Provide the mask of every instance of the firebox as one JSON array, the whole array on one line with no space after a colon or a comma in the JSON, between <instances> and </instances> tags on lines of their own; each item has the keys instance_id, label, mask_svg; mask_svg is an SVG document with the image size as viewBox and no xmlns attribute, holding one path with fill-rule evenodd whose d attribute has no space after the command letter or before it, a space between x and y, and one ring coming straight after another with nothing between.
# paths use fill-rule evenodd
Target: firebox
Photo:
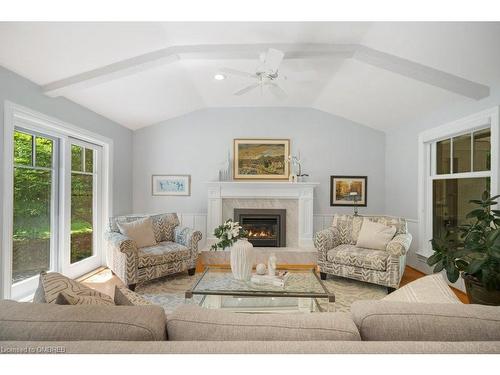
<instances>
[{"instance_id":1,"label":"firebox","mask_svg":"<svg viewBox=\"0 0 500 375\"><path fill-rule=\"evenodd\" d=\"M248 232L248 238L254 247L286 247L286 209L234 209L234 219L239 222L242 227Z\"/></svg>"}]
</instances>

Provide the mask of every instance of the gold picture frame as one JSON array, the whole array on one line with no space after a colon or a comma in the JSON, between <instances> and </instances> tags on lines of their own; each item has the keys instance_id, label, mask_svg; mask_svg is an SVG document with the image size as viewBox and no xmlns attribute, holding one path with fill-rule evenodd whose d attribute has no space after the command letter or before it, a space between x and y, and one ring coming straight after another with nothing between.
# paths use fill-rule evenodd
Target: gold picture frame
<instances>
[{"instance_id":1,"label":"gold picture frame","mask_svg":"<svg viewBox=\"0 0 500 375\"><path fill-rule=\"evenodd\" d=\"M288 180L290 171L289 165L290 143L290 139L234 139L233 144L233 178L236 180Z\"/></svg>"}]
</instances>

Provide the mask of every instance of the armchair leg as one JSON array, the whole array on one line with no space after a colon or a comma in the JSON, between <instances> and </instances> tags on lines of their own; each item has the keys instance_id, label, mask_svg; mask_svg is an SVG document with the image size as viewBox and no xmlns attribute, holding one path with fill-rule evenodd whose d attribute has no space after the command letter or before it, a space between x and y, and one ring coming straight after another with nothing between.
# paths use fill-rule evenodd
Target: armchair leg
<instances>
[{"instance_id":1,"label":"armchair leg","mask_svg":"<svg viewBox=\"0 0 500 375\"><path fill-rule=\"evenodd\" d=\"M327 278L327 274L323 272L320 272L320 279L322 280L326 280Z\"/></svg>"},{"instance_id":2,"label":"armchair leg","mask_svg":"<svg viewBox=\"0 0 500 375\"><path fill-rule=\"evenodd\" d=\"M135 290L137 284L135 283L133 284L128 285L128 287L131 291L135 291Z\"/></svg>"},{"instance_id":3,"label":"armchair leg","mask_svg":"<svg viewBox=\"0 0 500 375\"><path fill-rule=\"evenodd\" d=\"M190 268L192 269L188 269L188 274L189 276L193 276L195 274L195 270L197 269L193 268Z\"/></svg>"}]
</instances>

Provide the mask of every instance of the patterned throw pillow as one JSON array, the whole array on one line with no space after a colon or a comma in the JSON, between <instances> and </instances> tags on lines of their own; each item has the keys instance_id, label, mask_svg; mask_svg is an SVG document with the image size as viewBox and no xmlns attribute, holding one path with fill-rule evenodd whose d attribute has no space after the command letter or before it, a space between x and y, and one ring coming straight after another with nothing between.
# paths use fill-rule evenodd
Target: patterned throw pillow
<instances>
[{"instance_id":1,"label":"patterned throw pillow","mask_svg":"<svg viewBox=\"0 0 500 375\"><path fill-rule=\"evenodd\" d=\"M115 286L114 301L116 305L126 306L143 305L152 305L152 303L148 301L138 294L132 291L125 287L121 287Z\"/></svg>"},{"instance_id":2,"label":"patterned throw pillow","mask_svg":"<svg viewBox=\"0 0 500 375\"><path fill-rule=\"evenodd\" d=\"M68 294L79 296L87 296L98 297L104 300L106 300L114 304L113 299L109 296L103 293L101 293L65 276L55 272L49 273L43 272L40 274L39 285L33 300L34 303L54 303L61 292Z\"/></svg>"},{"instance_id":3,"label":"patterned throw pillow","mask_svg":"<svg viewBox=\"0 0 500 375\"><path fill-rule=\"evenodd\" d=\"M70 294L63 292L58 294L54 304L63 305L116 305L111 301L96 296L74 295Z\"/></svg>"}]
</instances>

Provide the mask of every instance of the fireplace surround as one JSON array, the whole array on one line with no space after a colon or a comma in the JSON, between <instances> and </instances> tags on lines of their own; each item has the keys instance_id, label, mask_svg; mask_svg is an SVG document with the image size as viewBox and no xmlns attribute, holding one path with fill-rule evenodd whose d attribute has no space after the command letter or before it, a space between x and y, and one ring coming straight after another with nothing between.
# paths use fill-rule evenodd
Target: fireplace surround
<instances>
[{"instance_id":1,"label":"fireplace surround","mask_svg":"<svg viewBox=\"0 0 500 375\"><path fill-rule=\"evenodd\" d=\"M282 209L244 209L234 209L234 219L239 222L242 227L248 232L248 238L254 247L286 247L286 210Z\"/></svg>"},{"instance_id":2,"label":"fireplace surround","mask_svg":"<svg viewBox=\"0 0 500 375\"><path fill-rule=\"evenodd\" d=\"M279 209L284 208L286 201L294 201L296 209L286 214L295 227L296 233L287 233L288 238L286 242L288 247L292 246L300 248L314 249L313 240L313 223L314 189L320 183L312 182L300 182L296 183L290 182L250 181L218 181L216 182L208 182L207 233L207 241L208 247L217 241L212 231L232 215L235 208L244 208L239 204L235 204L230 211L223 215L223 201L231 201L236 202L237 200L254 201L255 206L245 205L245 208L260 208ZM283 201L283 206L265 207L258 207L260 202L269 200L276 201ZM289 241L291 234L296 239L293 244Z\"/></svg>"}]
</instances>

